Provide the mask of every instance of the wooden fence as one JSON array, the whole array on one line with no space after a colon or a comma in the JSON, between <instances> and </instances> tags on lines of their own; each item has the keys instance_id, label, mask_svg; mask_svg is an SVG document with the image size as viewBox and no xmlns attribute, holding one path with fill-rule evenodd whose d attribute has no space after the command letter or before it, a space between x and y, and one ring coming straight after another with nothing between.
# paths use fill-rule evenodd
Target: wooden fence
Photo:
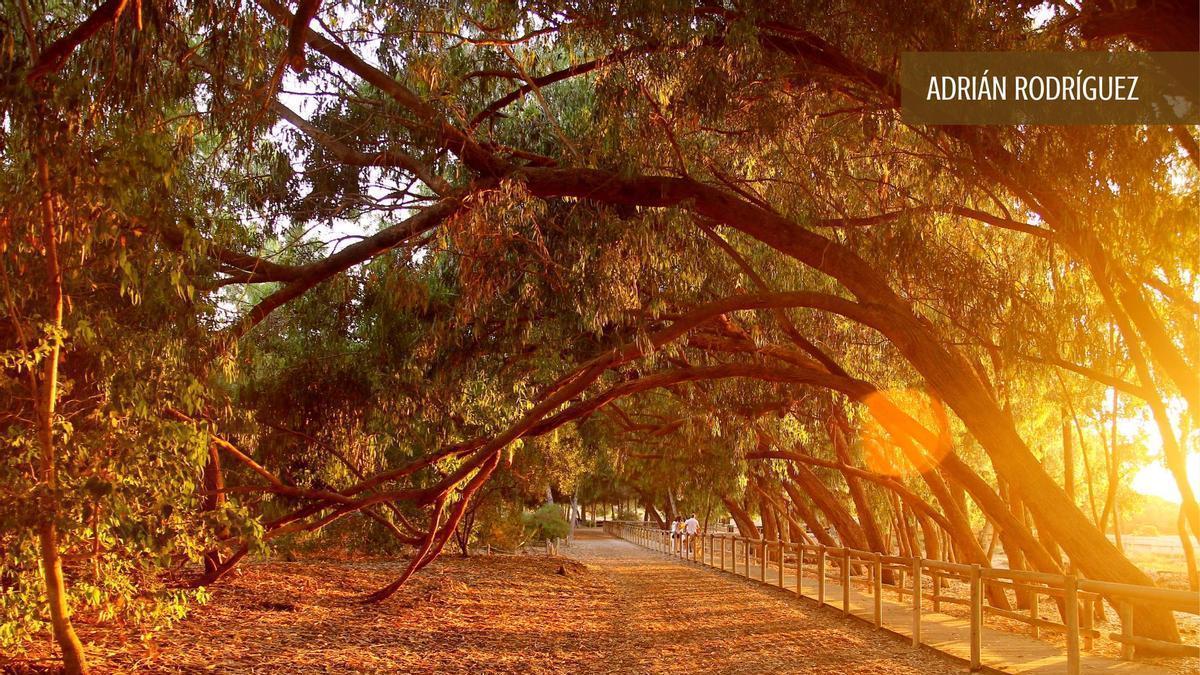
<instances>
[{"instance_id":1,"label":"wooden fence","mask_svg":"<svg viewBox=\"0 0 1200 675\"><path fill-rule=\"evenodd\" d=\"M785 570L790 563L795 577L795 594L804 596L803 581L806 567L816 579L818 603L826 603L826 581L831 568L837 568L843 614L850 615L851 578L867 578L873 599L873 621L876 627L882 626L884 592L895 592L900 600L912 598L912 646L920 646L923 600L929 600L935 613L943 603L968 605L970 620L970 663L973 671L981 667L982 629L986 615L991 614L1026 623L1035 638L1045 629L1066 634L1068 674L1074 675L1080 672L1080 649L1091 650L1095 638L1102 636L1093 623L1095 603L1107 598L1118 610L1122 631L1106 636L1122 645L1122 659L1132 660L1134 648L1139 646L1178 656L1200 656L1200 647L1159 641L1133 635L1133 604L1149 604L1176 612L1200 615L1200 593L1082 579L1075 576L993 568L908 557L887 555L849 548L765 540L722 533L699 533L685 546L662 529L639 522L609 521L603 527L610 534L657 551L751 578L752 559L760 582L767 583L769 562L776 562L774 585L784 589ZM984 604L985 584L1029 595L1028 614ZM1039 615L1039 594L1057 599L1062 622ZM949 580L961 580L969 586L969 599L949 595L944 589ZM892 570L894 584L883 584L884 570ZM932 592L924 592L923 579L930 579Z\"/></svg>"}]
</instances>

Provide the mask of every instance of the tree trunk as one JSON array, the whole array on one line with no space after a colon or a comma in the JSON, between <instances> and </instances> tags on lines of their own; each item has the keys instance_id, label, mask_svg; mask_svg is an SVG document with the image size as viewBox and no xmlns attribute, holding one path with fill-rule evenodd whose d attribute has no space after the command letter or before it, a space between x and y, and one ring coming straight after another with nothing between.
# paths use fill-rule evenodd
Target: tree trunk
<instances>
[{"instance_id":1,"label":"tree trunk","mask_svg":"<svg viewBox=\"0 0 1200 675\"><path fill-rule=\"evenodd\" d=\"M837 546L837 542L830 536L808 503L804 500L803 495L794 482L784 479L781 483L795 509L819 543L828 546Z\"/></svg>"},{"instance_id":2,"label":"tree trunk","mask_svg":"<svg viewBox=\"0 0 1200 675\"><path fill-rule=\"evenodd\" d=\"M901 520L902 516L894 509L891 517L897 546L900 556L907 557L916 557L919 552L912 551Z\"/></svg>"},{"instance_id":3,"label":"tree trunk","mask_svg":"<svg viewBox=\"0 0 1200 675\"><path fill-rule=\"evenodd\" d=\"M760 535L757 526L755 526L751 517L738 503L727 495L722 495L722 501L726 506L738 527L740 536L757 539Z\"/></svg>"},{"instance_id":4,"label":"tree trunk","mask_svg":"<svg viewBox=\"0 0 1200 675\"><path fill-rule=\"evenodd\" d=\"M911 358L952 407L988 452L999 473L1021 492L1030 508L1043 520L1074 563L1089 577L1116 582L1153 586L1151 579L1124 556L1071 502L1064 491L1043 471L1035 458L1010 424L1005 423L999 411L976 380L955 373L943 363L936 362L922 350L910 350ZM1141 635L1176 642L1180 639L1172 614L1159 609L1143 606L1135 609L1135 625ZM941 350L940 359L956 360L951 354Z\"/></svg>"},{"instance_id":5,"label":"tree trunk","mask_svg":"<svg viewBox=\"0 0 1200 675\"><path fill-rule=\"evenodd\" d=\"M793 480L797 481L807 494L811 497L816 508L823 512L838 533L842 546L863 550L866 546L865 538L858 524L837 498L809 468L802 464L793 464L789 473Z\"/></svg>"},{"instance_id":6,"label":"tree trunk","mask_svg":"<svg viewBox=\"0 0 1200 675\"><path fill-rule=\"evenodd\" d=\"M1177 523L1177 527L1185 557L1185 564L1186 566L1190 590L1195 591L1200 590L1200 574L1198 574L1196 557L1193 545L1187 530L1187 521L1182 504Z\"/></svg>"},{"instance_id":7,"label":"tree trunk","mask_svg":"<svg viewBox=\"0 0 1200 675\"><path fill-rule=\"evenodd\" d=\"M766 541L772 542L780 539L780 532L773 508L764 494L759 500L760 512L762 516L763 528L763 537ZM766 549L766 561L770 562L775 554L769 545Z\"/></svg>"},{"instance_id":8,"label":"tree trunk","mask_svg":"<svg viewBox=\"0 0 1200 675\"><path fill-rule=\"evenodd\" d=\"M1023 551L1035 564L1040 571L1061 574L1061 570L1024 524L1023 520L1016 517L1007 503L996 494L982 477L955 453L944 434L935 435L884 398L871 403L872 412L894 438L903 433L904 438L897 438L897 443L914 465L919 468L940 456L939 466L942 474L951 478L951 484L944 486L932 478L939 473L935 468L922 473L936 496L945 493L949 495L942 506L950 518L950 503L962 514L966 513L964 492L968 493L992 523L1001 530L1001 534L1010 538L1013 551ZM922 457L913 445L914 441L927 449L929 458ZM935 403L935 415L943 415L940 405ZM990 565L990 558L978 564ZM962 528L966 522L963 514L963 522L956 527ZM998 480L1004 480L997 469Z\"/></svg>"},{"instance_id":9,"label":"tree trunk","mask_svg":"<svg viewBox=\"0 0 1200 675\"><path fill-rule=\"evenodd\" d=\"M1007 557L1009 569L1016 570L1025 570L1029 568L1023 549L1014 536L1003 528L999 528L999 535ZM1013 514L1015 522L1023 526L1023 506L1018 495L1014 494L1003 481L999 482L1001 500L1008 502L1009 512ZM1028 609L1033 599L1029 591L1017 590L1015 594L1017 606L1022 609Z\"/></svg>"},{"instance_id":10,"label":"tree trunk","mask_svg":"<svg viewBox=\"0 0 1200 675\"><path fill-rule=\"evenodd\" d=\"M646 515L652 521L661 529L666 529L666 523L648 498L643 497L642 501L642 505Z\"/></svg>"},{"instance_id":11,"label":"tree trunk","mask_svg":"<svg viewBox=\"0 0 1200 675\"><path fill-rule=\"evenodd\" d=\"M225 500L225 488L218 449L215 444L209 442L209 457L204 467L202 475L202 482L205 492L201 512L210 512L218 510ZM204 572L206 576L215 573L221 567L220 550L215 546L205 551L203 556L204 562ZM218 540L227 538L229 533L227 528L221 528L216 534Z\"/></svg>"},{"instance_id":12,"label":"tree trunk","mask_svg":"<svg viewBox=\"0 0 1200 675\"><path fill-rule=\"evenodd\" d=\"M941 555L939 533L935 524L931 518L915 509L913 511L921 530L922 538L925 550L925 558L932 560L941 560Z\"/></svg>"},{"instance_id":13,"label":"tree trunk","mask_svg":"<svg viewBox=\"0 0 1200 675\"><path fill-rule=\"evenodd\" d=\"M870 503L866 495L864 487L856 476L851 472L842 469L842 474L855 507L857 519L869 550L885 555L890 553L887 543L881 534ZM849 452L848 436L850 427L839 400L834 402L831 417L828 423L831 440L840 463L846 466L853 465ZM880 578L884 583L891 584L895 582L895 572L890 568L885 568Z\"/></svg>"},{"instance_id":14,"label":"tree trunk","mask_svg":"<svg viewBox=\"0 0 1200 675\"><path fill-rule=\"evenodd\" d=\"M1119 393L1117 389L1113 387L1112 394L1113 415L1111 420L1110 435L1111 448L1108 460L1108 504L1110 504L1113 521L1113 530L1117 548L1123 550L1120 522L1119 497L1120 477L1119 472L1120 462L1117 423Z\"/></svg>"},{"instance_id":15,"label":"tree trunk","mask_svg":"<svg viewBox=\"0 0 1200 675\"><path fill-rule=\"evenodd\" d=\"M58 368L61 350L60 333L63 325L64 305L61 268L58 257L58 230L55 221L48 167L44 157L37 158L38 183L41 190L41 216L43 220L43 244L45 248L48 295L50 299L50 316L55 333L51 338L51 348L44 358L41 377L33 391L39 413L37 421L40 450L39 476L44 492L44 512L38 530L40 552L53 633L62 653L64 669L70 675L88 672L84 649L73 628L60 556L56 521L59 517L60 506L57 494L57 459L53 433L58 391Z\"/></svg>"},{"instance_id":16,"label":"tree trunk","mask_svg":"<svg viewBox=\"0 0 1200 675\"><path fill-rule=\"evenodd\" d=\"M571 499L569 510L570 525L568 537L568 542L573 542L574 538L576 523L578 516L578 510L577 493L573 493Z\"/></svg>"},{"instance_id":17,"label":"tree trunk","mask_svg":"<svg viewBox=\"0 0 1200 675\"><path fill-rule=\"evenodd\" d=\"M1072 441L1072 433L1065 409L1062 413L1062 435L1063 457L1064 488L1068 497L1073 504L1076 503L1075 486L1074 453Z\"/></svg>"}]
</instances>

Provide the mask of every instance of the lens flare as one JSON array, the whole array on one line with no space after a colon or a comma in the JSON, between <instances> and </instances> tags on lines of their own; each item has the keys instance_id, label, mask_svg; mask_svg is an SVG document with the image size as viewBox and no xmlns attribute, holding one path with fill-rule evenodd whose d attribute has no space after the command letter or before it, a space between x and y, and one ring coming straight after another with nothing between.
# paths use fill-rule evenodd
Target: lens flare
<instances>
[{"instance_id":1,"label":"lens flare","mask_svg":"<svg viewBox=\"0 0 1200 675\"><path fill-rule=\"evenodd\" d=\"M942 401L924 391L913 389L877 391L863 399L870 413L860 426L859 432L867 468L873 472L894 477L902 477L931 470L953 449L948 418Z\"/></svg>"}]
</instances>

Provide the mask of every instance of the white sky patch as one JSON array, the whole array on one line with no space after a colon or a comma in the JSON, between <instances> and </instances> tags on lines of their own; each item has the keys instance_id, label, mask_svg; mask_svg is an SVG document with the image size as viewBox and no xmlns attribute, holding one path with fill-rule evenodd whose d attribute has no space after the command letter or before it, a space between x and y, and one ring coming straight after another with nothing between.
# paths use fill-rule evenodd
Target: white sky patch
<instances>
[{"instance_id":1,"label":"white sky patch","mask_svg":"<svg viewBox=\"0 0 1200 675\"><path fill-rule=\"evenodd\" d=\"M1169 470L1161 462L1155 462L1142 468L1134 475L1131 485L1133 491L1140 494L1160 497L1173 503L1179 504L1182 500L1175 479ZM1191 453L1187 458L1187 470L1192 491L1200 493L1200 453Z\"/></svg>"},{"instance_id":2,"label":"white sky patch","mask_svg":"<svg viewBox=\"0 0 1200 675\"><path fill-rule=\"evenodd\" d=\"M350 244L376 233L381 227L377 218L368 217L355 219L336 219L328 223L313 224L305 239L309 241L321 241L326 243L325 252L330 255ZM310 121L318 109L323 81L319 78L311 78L308 83L303 82L288 68L275 96L279 102ZM383 66L370 56L381 46L381 37L363 38L356 41L356 54L370 66L383 70ZM339 27L357 25L363 17L353 8L339 8L333 17L325 17L325 23L335 30ZM288 145L285 134L290 132L301 133L285 121L280 120L266 135L284 147ZM380 199L394 191L396 185L382 185L372 180L368 172L368 184L364 186L369 196ZM412 211L397 211L383 221L383 227L410 216ZM357 81L358 77L334 62L331 67L349 81ZM293 165L297 171L302 170L300 157L293 155ZM326 34L322 27L315 21L311 27L319 33Z\"/></svg>"},{"instance_id":3,"label":"white sky patch","mask_svg":"<svg viewBox=\"0 0 1200 675\"><path fill-rule=\"evenodd\" d=\"M1032 23L1032 27L1036 30L1043 28L1055 15L1055 8L1052 3L1047 2L1030 9L1026 14Z\"/></svg>"},{"instance_id":4,"label":"white sky patch","mask_svg":"<svg viewBox=\"0 0 1200 675\"><path fill-rule=\"evenodd\" d=\"M1144 447L1150 457L1149 463L1137 468L1130 485L1132 490L1139 494L1160 497L1174 503L1181 503L1181 497L1174 477L1164 465L1161 438L1156 424L1147 406L1139 406L1133 409L1122 407L1116 421L1118 440L1121 445L1131 444ZM1181 428L1180 422L1188 413L1186 402L1180 397L1168 397L1165 401L1167 412L1178 438ZM1200 494L1200 452L1194 450L1187 455L1186 465L1188 477L1194 491ZM1179 440L1185 448L1196 448L1195 432ZM1111 420L1111 388L1106 393L1103 414ZM1103 421L1104 432L1107 436L1109 421Z\"/></svg>"},{"instance_id":5,"label":"white sky patch","mask_svg":"<svg viewBox=\"0 0 1200 675\"><path fill-rule=\"evenodd\" d=\"M329 242L326 253L331 254L348 244L375 233L376 228L364 219L337 219L329 223L315 224L305 239ZM283 80L277 98L281 103L306 119L310 119L316 111L318 98L310 93L300 93L306 91L304 86L289 69ZM280 120L266 136L279 143L282 148L288 146L285 134L298 131L285 121ZM302 158L293 156L293 166L298 171L303 170L299 164ZM313 86L309 91L315 93L317 87Z\"/></svg>"}]
</instances>

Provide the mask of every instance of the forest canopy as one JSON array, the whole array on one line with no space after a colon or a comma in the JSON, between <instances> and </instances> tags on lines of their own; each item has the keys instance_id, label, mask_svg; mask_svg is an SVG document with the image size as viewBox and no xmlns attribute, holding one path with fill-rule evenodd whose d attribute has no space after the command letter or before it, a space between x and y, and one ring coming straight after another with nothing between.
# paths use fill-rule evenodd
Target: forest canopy
<instances>
[{"instance_id":1,"label":"forest canopy","mask_svg":"<svg viewBox=\"0 0 1200 675\"><path fill-rule=\"evenodd\" d=\"M1192 51L1200 48L1195 2L874 2L502 1L417 2L240 0L59 2L5 0L0 20L0 361L0 649L52 630L70 672L86 670L70 616L160 625L179 617L246 558L324 538L407 559L407 571L369 598L384 602L458 537L462 549L521 527L522 512L550 498L587 504L627 504L649 521L693 509L775 537L831 536L858 548L991 564L979 528L995 529L1012 566L1124 583L1154 584L1119 548L1122 513L1138 503L1131 482L1142 467L1162 466L1179 493L1178 531L1195 591L1200 390L1200 151L1195 128L1160 126L909 126L900 121L897 70L901 51ZM1179 641L1170 612L1139 607L1135 627L1147 637Z\"/></svg>"}]
</instances>

